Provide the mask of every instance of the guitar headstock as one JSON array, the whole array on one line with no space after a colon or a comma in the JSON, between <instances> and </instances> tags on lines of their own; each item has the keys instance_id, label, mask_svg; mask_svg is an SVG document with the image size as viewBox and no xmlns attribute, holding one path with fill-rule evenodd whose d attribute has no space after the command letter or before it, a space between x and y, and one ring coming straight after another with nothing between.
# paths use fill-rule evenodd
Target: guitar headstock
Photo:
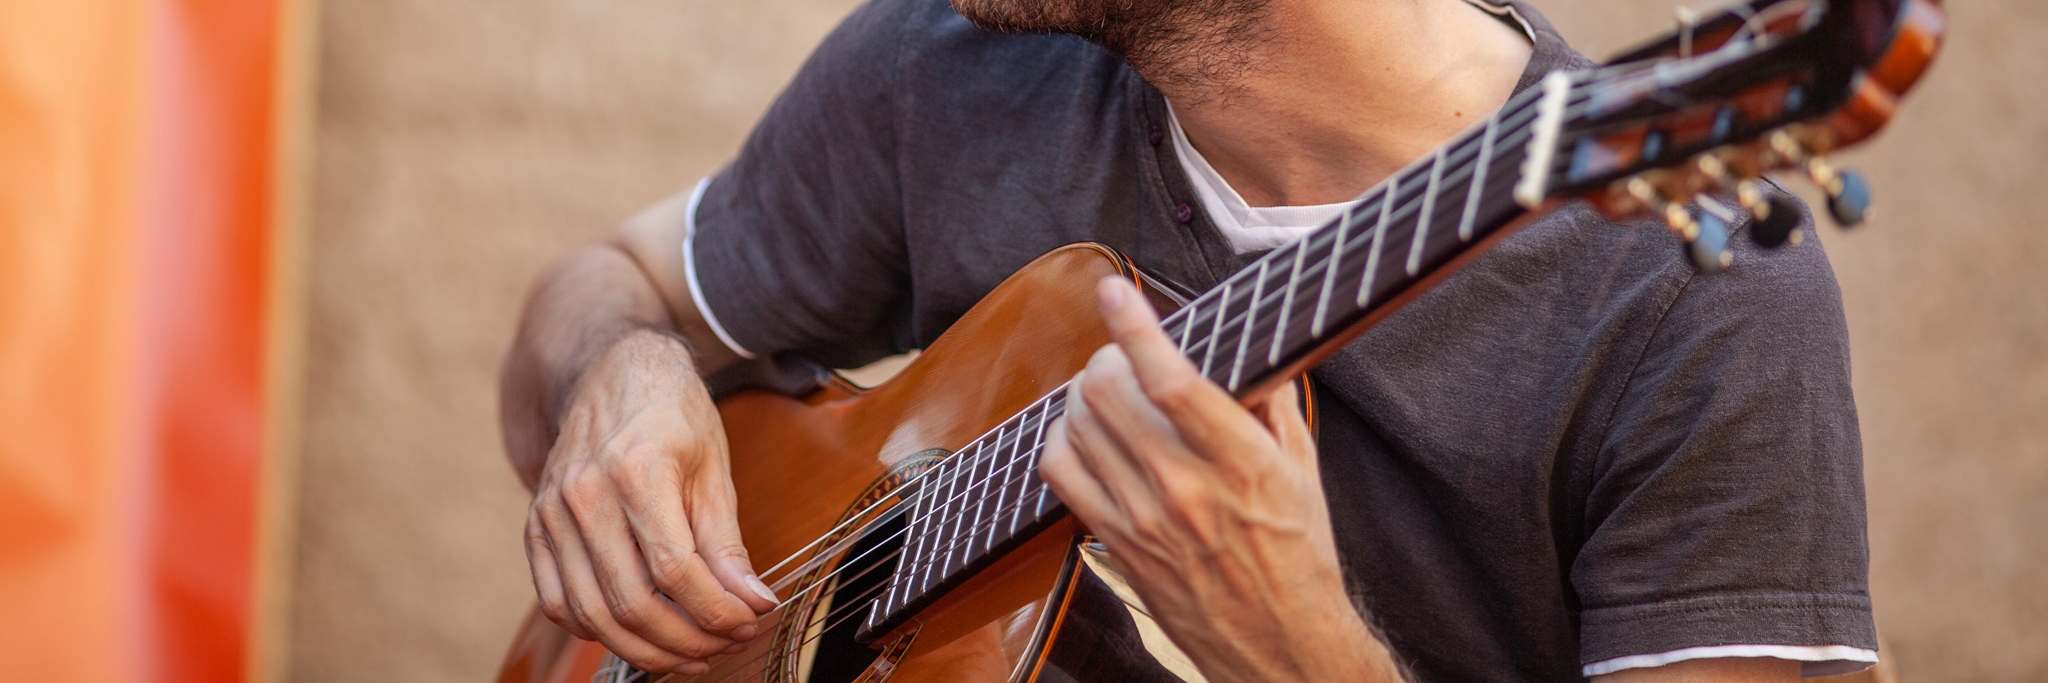
<instances>
[{"instance_id":1,"label":"guitar headstock","mask_svg":"<svg viewBox=\"0 0 2048 683\"><path fill-rule=\"evenodd\" d=\"M1788 201L1763 191L1757 182L1768 173L1797 170L1825 190L1835 222L1847 227L1860 223L1869 211L1870 191L1858 173L1831 168L1824 156L1867 140L1890 121L1899 99L1920 79L1941 42L1946 21L1937 0L1753 0L1704 17L1682 12L1679 31L1625 54L1599 70L1554 76L1546 82L1537 129L1517 199L1528 206L1559 197L1583 197L1615 216L1658 214L1687 241L1695 264L1708 271L1728 265L1727 221L1710 211L1696 215L1686 207L1701 192L1732 191L1756 219L1751 237L1768 247L1796 238L1794 212Z\"/></svg>"}]
</instances>

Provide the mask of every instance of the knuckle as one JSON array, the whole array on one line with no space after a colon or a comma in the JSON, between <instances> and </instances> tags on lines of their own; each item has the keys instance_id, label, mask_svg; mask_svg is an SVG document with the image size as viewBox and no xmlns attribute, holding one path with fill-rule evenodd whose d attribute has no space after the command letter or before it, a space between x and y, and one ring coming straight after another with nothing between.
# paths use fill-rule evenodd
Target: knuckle
<instances>
[{"instance_id":1,"label":"knuckle","mask_svg":"<svg viewBox=\"0 0 2048 683\"><path fill-rule=\"evenodd\" d=\"M609 619L609 615L602 604L595 604L588 602L576 602L568 606L568 616L585 629L593 633L600 632L598 625L606 623Z\"/></svg>"},{"instance_id":2,"label":"knuckle","mask_svg":"<svg viewBox=\"0 0 2048 683\"><path fill-rule=\"evenodd\" d=\"M714 559L751 564L750 557L743 544L735 541L718 545L707 550Z\"/></svg>"},{"instance_id":3,"label":"knuckle","mask_svg":"<svg viewBox=\"0 0 2048 683\"><path fill-rule=\"evenodd\" d=\"M608 595L606 600L609 613L613 621L629 629L637 630L648 626L652 610L652 593L645 597L630 597L614 595Z\"/></svg>"},{"instance_id":4,"label":"knuckle","mask_svg":"<svg viewBox=\"0 0 2048 683\"><path fill-rule=\"evenodd\" d=\"M1151 541L1164 537L1166 522L1159 512L1152 510L1140 508L1130 512L1126 525L1130 536L1140 540Z\"/></svg>"},{"instance_id":5,"label":"knuckle","mask_svg":"<svg viewBox=\"0 0 2048 683\"><path fill-rule=\"evenodd\" d=\"M649 672L662 672L671 670L688 661L677 657L654 654L641 654L631 658L621 657L637 668Z\"/></svg>"},{"instance_id":6,"label":"knuckle","mask_svg":"<svg viewBox=\"0 0 2048 683\"><path fill-rule=\"evenodd\" d=\"M659 453L642 451L625 456L612 468L611 475L615 482L623 486L630 486L654 482L661 478L673 468L672 462Z\"/></svg>"},{"instance_id":7,"label":"knuckle","mask_svg":"<svg viewBox=\"0 0 2048 683\"><path fill-rule=\"evenodd\" d=\"M648 554L649 570L656 585L666 592L674 593L687 587L687 560L673 546L662 544L654 547Z\"/></svg>"},{"instance_id":8,"label":"knuckle","mask_svg":"<svg viewBox=\"0 0 2048 683\"><path fill-rule=\"evenodd\" d=\"M701 616L693 615L706 631L722 633L731 631L752 621L728 610L710 610L710 613ZM707 652L701 654L711 654Z\"/></svg>"},{"instance_id":9,"label":"knuckle","mask_svg":"<svg viewBox=\"0 0 2048 683\"><path fill-rule=\"evenodd\" d=\"M590 510L609 498L607 483L602 475L593 469L584 468L569 472L564 475L561 492L563 502L573 511Z\"/></svg>"},{"instance_id":10,"label":"knuckle","mask_svg":"<svg viewBox=\"0 0 2048 683\"><path fill-rule=\"evenodd\" d=\"M1117 389L1114 378L1107 373L1090 372L1084 375L1080 388L1083 400L1090 406L1099 406L1108 404L1117 398Z\"/></svg>"},{"instance_id":11,"label":"knuckle","mask_svg":"<svg viewBox=\"0 0 2048 683\"><path fill-rule=\"evenodd\" d=\"M693 660L706 659L719 654L734 641L713 637L702 637L694 639L682 648L679 653Z\"/></svg>"},{"instance_id":12,"label":"knuckle","mask_svg":"<svg viewBox=\"0 0 2048 683\"><path fill-rule=\"evenodd\" d=\"M1153 382L1145 388L1146 398L1155 405L1169 412L1184 410L1191 406L1197 392L1201 388L1196 377L1191 373L1183 373L1177 372Z\"/></svg>"},{"instance_id":13,"label":"knuckle","mask_svg":"<svg viewBox=\"0 0 2048 683\"><path fill-rule=\"evenodd\" d=\"M543 615L552 622L565 628L574 629L580 626L564 602L557 600L542 598L539 603L539 608Z\"/></svg>"},{"instance_id":14,"label":"knuckle","mask_svg":"<svg viewBox=\"0 0 2048 683\"><path fill-rule=\"evenodd\" d=\"M523 536L524 543L530 555L546 552L551 553L553 549L551 540L543 529L540 523L536 520L526 525Z\"/></svg>"}]
</instances>

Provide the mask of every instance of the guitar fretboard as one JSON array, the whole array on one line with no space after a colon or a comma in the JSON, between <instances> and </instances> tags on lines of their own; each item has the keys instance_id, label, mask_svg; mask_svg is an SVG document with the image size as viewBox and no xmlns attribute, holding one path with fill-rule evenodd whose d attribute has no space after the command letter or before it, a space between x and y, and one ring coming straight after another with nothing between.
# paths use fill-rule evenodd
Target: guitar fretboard
<instances>
[{"instance_id":1,"label":"guitar fretboard","mask_svg":"<svg viewBox=\"0 0 2048 683\"><path fill-rule=\"evenodd\" d=\"M1240 397L1294 364L1361 331L1364 322L1483 240L1512 223L1544 196L1542 184L1554 171L1550 153L1564 108L1574 96L1568 79L1555 77L1512 98L1502 112L1371 190L1330 223L1267 254L1161 321L1164 329L1205 377ZM862 629L869 637L891 630L922 606L1058 519L1065 508L1035 474L1048 424L1063 414L1065 387L1042 398L922 475L911 500L903 550L888 591L878 600Z\"/></svg>"}]
</instances>

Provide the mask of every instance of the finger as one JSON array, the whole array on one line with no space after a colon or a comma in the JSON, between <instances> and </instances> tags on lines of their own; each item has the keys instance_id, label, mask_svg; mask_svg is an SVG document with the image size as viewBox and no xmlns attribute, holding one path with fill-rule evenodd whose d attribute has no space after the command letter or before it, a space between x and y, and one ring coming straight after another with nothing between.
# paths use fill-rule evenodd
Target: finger
<instances>
[{"instance_id":1,"label":"finger","mask_svg":"<svg viewBox=\"0 0 2048 683\"><path fill-rule=\"evenodd\" d=\"M730 553L723 545L737 543L736 528L729 539L722 536L726 532L713 528L715 546L697 532L687 515L674 469L659 469L636 476L616 478L628 523L645 562L643 567L654 586L684 609L701 630L741 640L751 639L757 634L756 611L743 597L753 594L740 578L726 584L707 562L708 550L720 547L719 553ZM706 500L706 492L696 492L691 500L701 505L700 520L722 517L734 525L730 494L723 497L723 502ZM743 548L739 559L745 561Z\"/></svg>"},{"instance_id":2,"label":"finger","mask_svg":"<svg viewBox=\"0 0 2048 683\"><path fill-rule=\"evenodd\" d=\"M1045 446L1038 468L1039 476L1068 508L1086 524L1095 529L1110 520L1121 518L1122 514L1108 494L1094 477L1079 461L1066 435L1066 421L1064 417L1055 420L1047 431Z\"/></svg>"},{"instance_id":3,"label":"finger","mask_svg":"<svg viewBox=\"0 0 2048 683\"><path fill-rule=\"evenodd\" d=\"M619 626L669 652L686 657L698 657L718 652L733 642L693 622L694 613L687 616L676 611L655 586L645 557L616 501L604 501L594 504L571 504L570 508L603 597L613 619ZM681 558L687 567L696 556L686 552ZM712 585L707 571L700 579Z\"/></svg>"},{"instance_id":4,"label":"finger","mask_svg":"<svg viewBox=\"0 0 2048 683\"><path fill-rule=\"evenodd\" d=\"M525 547L541 612L551 621L576 637L586 640L596 640L595 634L585 630L570 612L555 558L556 551L536 513L530 513L527 526Z\"/></svg>"},{"instance_id":5,"label":"finger","mask_svg":"<svg viewBox=\"0 0 2048 683\"><path fill-rule=\"evenodd\" d=\"M1297 382L1285 382L1265 397L1255 410L1255 414L1280 445L1283 451L1297 461L1313 464L1316 458L1313 435L1310 431L1301 409L1301 392Z\"/></svg>"},{"instance_id":6,"label":"finger","mask_svg":"<svg viewBox=\"0 0 2048 683\"><path fill-rule=\"evenodd\" d=\"M556 562L571 615L604 646L621 658L644 670L661 671L675 670L694 661L664 649L622 627L614 618L601 588L586 548L573 518L564 519L545 514L542 519L557 550Z\"/></svg>"},{"instance_id":7,"label":"finger","mask_svg":"<svg viewBox=\"0 0 2048 683\"><path fill-rule=\"evenodd\" d=\"M698 556L705 561L710 572L731 597L741 601L748 611L740 615L751 625L756 615L763 615L780 605L780 599L761 579L755 571L743 541L731 492L730 487L694 515L693 527L698 545ZM713 499L712 495L700 494L696 500Z\"/></svg>"},{"instance_id":8,"label":"finger","mask_svg":"<svg viewBox=\"0 0 2048 683\"><path fill-rule=\"evenodd\" d=\"M1086 398L1083 387L1089 383L1088 372L1084 373L1068 387L1063 434L1077 461L1098 484L1126 519L1142 514L1147 501L1152 499L1153 483L1147 474L1141 471L1119 442L1109 435Z\"/></svg>"},{"instance_id":9,"label":"finger","mask_svg":"<svg viewBox=\"0 0 2048 683\"><path fill-rule=\"evenodd\" d=\"M1187 464L1196 458L1171 420L1146 397L1121 346L1108 345L1097 352L1077 382L1089 413L1140 469L1149 475L1156 475L1160 468Z\"/></svg>"},{"instance_id":10,"label":"finger","mask_svg":"<svg viewBox=\"0 0 2048 683\"><path fill-rule=\"evenodd\" d=\"M1120 278L1105 278L1098 287L1099 301L1111 338L1128 356L1132 371L1147 399L1165 415L1195 452L1206 454L1239 452L1247 446L1242 431L1258 425L1231 395L1202 375L1160 328L1157 316L1135 287Z\"/></svg>"}]
</instances>

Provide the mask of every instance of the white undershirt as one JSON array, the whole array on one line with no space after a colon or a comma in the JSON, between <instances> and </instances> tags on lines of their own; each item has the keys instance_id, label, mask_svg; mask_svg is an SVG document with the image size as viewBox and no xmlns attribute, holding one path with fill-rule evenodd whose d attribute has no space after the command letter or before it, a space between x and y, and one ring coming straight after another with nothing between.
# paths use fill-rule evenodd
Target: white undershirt
<instances>
[{"instance_id":1,"label":"white undershirt","mask_svg":"<svg viewBox=\"0 0 2048 683\"><path fill-rule=\"evenodd\" d=\"M1234 251L1241 254L1275 248L1307 233L1336 217L1349 202L1297 207L1251 207L1189 142L1169 101L1168 108L1172 142L1203 209ZM1693 659L1740 657L1767 657L1802 662L1803 677L1831 676L1859 671L1878 662L1875 651L1842 645L1808 646L1741 644L1687 648L1656 654L1625 656L1584 665L1581 674L1590 677L1636 668L1651 668Z\"/></svg>"}]
</instances>

